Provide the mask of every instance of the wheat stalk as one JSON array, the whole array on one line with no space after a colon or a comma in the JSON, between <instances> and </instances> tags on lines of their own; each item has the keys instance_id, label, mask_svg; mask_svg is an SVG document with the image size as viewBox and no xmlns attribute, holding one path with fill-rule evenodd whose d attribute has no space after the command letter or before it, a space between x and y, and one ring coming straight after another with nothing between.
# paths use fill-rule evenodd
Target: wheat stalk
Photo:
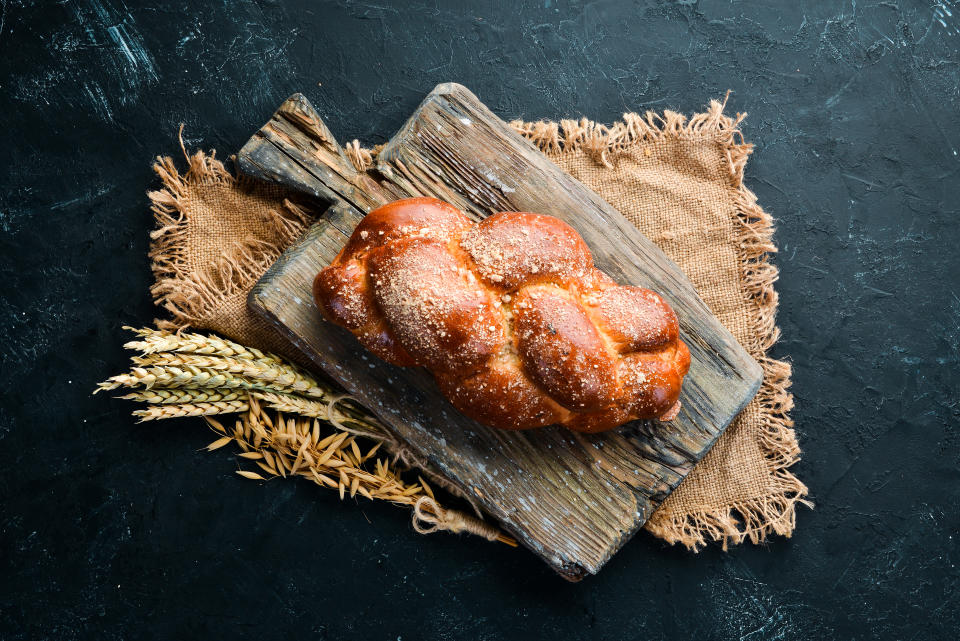
<instances>
[{"instance_id":1,"label":"wheat stalk","mask_svg":"<svg viewBox=\"0 0 960 641\"><path fill-rule=\"evenodd\" d=\"M187 388L192 389L235 390L239 389L291 393L295 390L271 384L269 380L260 380L215 369L191 365L175 366L165 366L133 367L129 373L114 376L99 384L95 392L112 390L122 387L152 389L156 388L169 389ZM315 399L328 400L332 394L320 388L310 387L297 393L311 396Z\"/></svg>"},{"instance_id":2,"label":"wheat stalk","mask_svg":"<svg viewBox=\"0 0 960 641\"><path fill-rule=\"evenodd\" d=\"M184 388L174 389L151 389L130 393L117 398L138 401L153 404L190 404L202 402L209 402L247 400L247 391L215 390Z\"/></svg>"},{"instance_id":3,"label":"wheat stalk","mask_svg":"<svg viewBox=\"0 0 960 641\"><path fill-rule=\"evenodd\" d=\"M189 416L205 416L218 414L242 412L248 410L249 404L245 401L220 401L216 402L203 402L190 404L168 405L152 405L147 408L133 411L133 415L139 417L141 422L146 421Z\"/></svg>"},{"instance_id":4,"label":"wheat stalk","mask_svg":"<svg viewBox=\"0 0 960 641\"><path fill-rule=\"evenodd\" d=\"M173 388L246 389L269 388L265 385L259 386L255 383L240 377L215 371L192 367L181 368L173 367L133 367L129 373L110 377L107 381L101 382L95 392L117 389L118 387Z\"/></svg>"},{"instance_id":5,"label":"wheat stalk","mask_svg":"<svg viewBox=\"0 0 960 641\"><path fill-rule=\"evenodd\" d=\"M332 395L332 389L324 387L312 377L293 365L283 363L273 364L230 357L212 356L198 354L158 353L130 359L137 365L144 367L158 366L162 367L193 368L240 375L276 390L288 390L308 397L322 399Z\"/></svg>"},{"instance_id":6,"label":"wheat stalk","mask_svg":"<svg viewBox=\"0 0 960 641\"><path fill-rule=\"evenodd\" d=\"M123 328L132 331L143 340L127 342L123 347L147 354L162 352L171 352L194 353L239 358L274 364L284 362L280 357L210 334L206 335L184 332L176 333L148 328L135 328L126 326Z\"/></svg>"},{"instance_id":7,"label":"wheat stalk","mask_svg":"<svg viewBox=\"0 0 960 641\"><path fill-rule=\"evenodd\" d=\"M343 430L378 440L393 440L378 421L362 411L340 402L350 400L349 397L341 396L332 397L326 402L319 402L294 395L268 392L251 392L252 395L272 409L305 417L316 418L326 421Z\"/></svg>"},{"instance_id":8,"label":"wheat stalk","mask_svg":"<svg viewBox=\"0 0 960 641\"><path fill-rule=\"evenodd\" d=\"M294 395L271 392L253 392L253 395L266 404L272 409L284 412L297 414L306 417L327 420L330 415L330 401L322 402L308 399Z\"/></svg>"},{"instance_id":9,"label":"wheat stalk","mask_svg":"<svg viewBox=\"0 0 960 641\"><path fill-rule=\"evenodd\" d=\"M338 402L350 399L343 396L330 397L327 402L319 402L291 394L274 392L215 390L188 388L149 389L120 396L121 399L138 401L160 406L146 410L138 410L133 413L145 420L152 420L197 415L209 415L221 413L233 413L247 410L250 395L262 401L272 409L305 417L322 419L345 431L381 441L392 439L377 421L362 411ZM202 413L196 411L197 406L204 408Z\"/></svg>"}]
</instances>

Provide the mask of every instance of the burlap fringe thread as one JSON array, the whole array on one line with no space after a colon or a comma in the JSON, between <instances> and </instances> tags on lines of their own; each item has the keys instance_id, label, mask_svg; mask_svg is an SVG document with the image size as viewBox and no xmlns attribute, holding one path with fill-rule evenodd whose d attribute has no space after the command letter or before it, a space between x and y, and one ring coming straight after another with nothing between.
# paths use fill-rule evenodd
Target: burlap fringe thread
<instances>
[{"instance_id":1,"label":"burlap fringe thread","mask_svg":"<svg viewBox=\"0 0 960 641\"><path fill-rule=\"evenodd\" d=\"M191 185L222 183L233 185L253 184L247 178L233 176L217 158L215 150L208 155L201 151L188 155L183 142L181 125L180 132L180 146L189 166L184 174L179 173L171 157L157 157L154 170L162 181L163 189L147 193L158 228L150 233L151 245L149 256L155 282L150 291L155 302L171 314L171 320L157 319L159 329L181 330L195 323L215 309L223 298L246 290L279 258L285 248L303 233L311 221L309 214L289 200L284 200L282 208L268 212L266 221L274 230L280 242L272 243L253 238L245 239L224 250L209 272L200 270L189 264L187 250L187 199Z\"/></svg>"},{"instance_id":2,"label":"burlap fringe thread","mask_svg":"<svg viewBox=\"0 0 960 641\"><path fill-rule=\"evenodd\" d=\"M720 541L724 550L747 539L757 544L773 533L789 537L795 527L797 502L812 507L806 486L787 469L799 460L800 451L788 413L794 405L790 392L791 364L765 355L781 334L775 323L778 296L773 286L778 277L778 269L768 261L768 254L778 251L772 241L774 229L772 217L761 209L754 194L743 183L744 167L754 145L744 142L739 127L746 113L732 118L723 114L725 102L712 101L708 110L689 118L673 111L624 114L623 120L607 126L587 119L531 122L513 121L509 126L547 154L562 154L582 149L606 167L614 167L617 156L641 144L670 137L683 139L712 138L725 149L740 231L739 248L742 283L749 300L757 309L753 344L744 345L761 366L765 377L757 397L765 411L760 441L777 494L710 507L665 518L657 511L644 527L670 544L679 543L695 551L711 540ZM185 175L179 175L169 158L158 158L156 168L165 190L149 193L160 228L152 233L153 244L150 254L157 281L151 293L175 318L165 326L180 329L203 315L223 292L246 288L282 253L282 247L252 241L224 253L215 277L189 270L181 250L185 221L181 199L189 182L244 180L234 178L214 156L197 152L191 157L184 151L190 165ZM483 536L487 523L478 528L452 524L427 504L415 509L414 520L417 531L459 528ZM292 242L308 224L303 212L287 200L284 211L274 212L273 218ZM372 168L378 149L367 150L356 139L347 144L345 152L359 172Z\"/></svg>"}]
</instances>

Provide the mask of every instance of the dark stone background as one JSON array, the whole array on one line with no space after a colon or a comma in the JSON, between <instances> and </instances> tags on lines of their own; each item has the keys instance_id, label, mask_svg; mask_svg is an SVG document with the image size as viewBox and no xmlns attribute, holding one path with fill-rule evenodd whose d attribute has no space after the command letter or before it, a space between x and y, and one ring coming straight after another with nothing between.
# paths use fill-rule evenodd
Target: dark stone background
<instances>
[{"instance_id":1,"label":"dark stone background","mask_svg":"<svg viewBox=\"0 0 960 641\"><path fill-rule=\"evenodd\" d=\"M41 2L0 0L0 253L2 257L0 411L0 638L141 638L492 639L496 638L629 639L955 639L960 622L958 424L960 309L958 204L960 156L960 2L876 2L486 2L464 10L457 2L223 2L84 0ZM412 532L406 512L387 505L346 502L305 482L244 482L229 451L199 452L213 438L198 419L135 426L125 402L89 395L96 382L125 368L122 323L144 324L153 319L146 254L151 220L144 191L156 185L149 166L155 154L178 154L175 131L185 121L188 145L232 154L291 92L305 92L341 140L385 141L426 93L441 80L463 82L502 117L555 118L584 115L607 123L628 110L671 108L690 113L731 88L730 111L750 111L744 133L757 147L746 180L778 222L782 339L774 354L794 362L795 420L805 457L793 470L809 484L816 510L800 509L795 537L723 552L714 546L695 556L641 533L596 577L568 585L527 551L444 535L424 539Z\"/></svg>"}]
</instances>

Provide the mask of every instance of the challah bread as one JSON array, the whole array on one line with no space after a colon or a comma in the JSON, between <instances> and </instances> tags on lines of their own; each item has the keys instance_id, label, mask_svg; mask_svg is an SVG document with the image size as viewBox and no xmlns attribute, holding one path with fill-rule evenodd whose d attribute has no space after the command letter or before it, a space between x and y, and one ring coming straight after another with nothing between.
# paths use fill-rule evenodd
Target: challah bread
<instances>
[{"instance_id":1,"label":"challah bread","mask_svg":"<svg viewBox=\"0 0 960 641\"><path fill-rule=\"evenodd\" d=\"M639 418L671 420L679 410L678 396L691 359L686 345L679 340L677 316L658 294L638 287L620 286L594 267L589 249L574 229L555 217L530 213L499 213L476 224L453 206L433 198L413 198L390 203L367 214L333 262L316 276L312 291L326 319L351 331L366 348L387 362L401 366L424 366L434 375L442 392L459 411L483 424L506 429L524 429L557 424L582 432L600 432Z\"/></svg>"}]
</instances>

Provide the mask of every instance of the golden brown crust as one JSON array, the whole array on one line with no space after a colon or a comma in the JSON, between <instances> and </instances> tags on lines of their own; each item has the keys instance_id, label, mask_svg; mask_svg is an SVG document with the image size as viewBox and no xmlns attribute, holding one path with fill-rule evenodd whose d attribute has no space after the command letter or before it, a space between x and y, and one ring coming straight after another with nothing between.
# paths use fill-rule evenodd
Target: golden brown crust
<instances>
[{"instance_id":1,"label":"golden brown crust","mask_svg":"<svg viewBox=\"0 0 960 641\"><path fill-rule=\"evenodd\" d=\"M553 217L522 212L509 212L494 215L475 225L463 234L460 244L473 260L477 274L487 285L508 291L537 282L551 282L565 286L572 282L589 278L594 269L590 250L574 229L562 221Z\"/></svg>"},{"instance_id":2,"label":"golden brown crust","mask_svg":"<svg viewBox=\"0 0 960 641\"><path fill-rule=\"evenodd\" d=\"M568 413L549 398L520 371L516 364L501 360L492 363L480 373L464 378L451 375L438 375L437 380L442 392L460 412L484 424L503 429L528 429L561 422Z\"/></svg>"},{"instance_id":3,"label":"golden brown crust","mask_svg":"<svg viewBox=\"0 0 960 641\"><path fill-rule=\"evenodd\" d=\"M318 274L313 287L317 304L327 319L350 330L374 354L395 365L428 367L443 393L459 411L487 425L505 429L525 429L558 423L582 432L601 432L638 418L672 419L679 410L680 387L690 365L689 352L680 339L676 315L661 297L650 290L618 285L593 266L590 250L572 227L553 217L521 212L499 213L476 225L453 206L428 197L394 201L366 215L333 263Z\"/></svg>"},{"instance_id":4,"label":"golden brown crust","mask_svg":"<svg viewBox=\"0 0 960 641\"><path fill-rule=\"evenodd\" d=\"M591 411L604 409L614 401L618 390L616 364L598 330L577 301L564 290L543 286L524 287L517 293L514 305L514 329L517 339L517 348L526 373L539 388L549 391L555 401L566 408L576 411Z\"/></svg>"}]
</instances>

